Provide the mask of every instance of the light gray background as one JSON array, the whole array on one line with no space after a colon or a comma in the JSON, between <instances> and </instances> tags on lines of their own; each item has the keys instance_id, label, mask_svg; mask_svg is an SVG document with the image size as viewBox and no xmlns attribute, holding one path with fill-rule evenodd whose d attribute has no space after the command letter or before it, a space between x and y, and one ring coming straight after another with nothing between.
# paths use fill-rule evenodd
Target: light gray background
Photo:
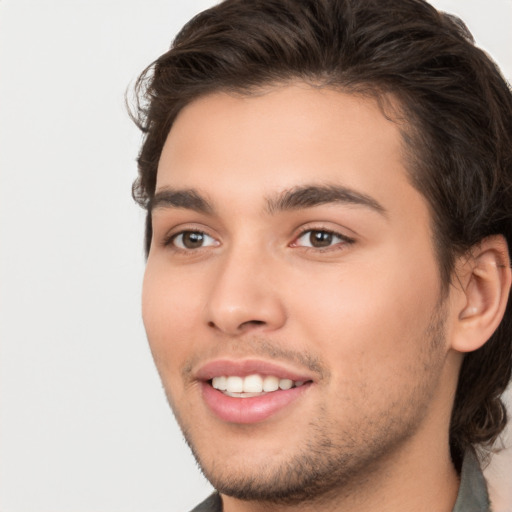
<instances>
[{"instance_id":1,"label":"light gray background","mask_svg":"<svg viewBox=\"0 0 512 512\"><path fill-rule=\"evenodd\" d=\"M0 0L0 503L0 512L155 512L187 510L211 491L194 464L168 408L147 347L140 315L140 286L144 264L142 249L143 214L130 198L131 183L136 174L135 159L141 137L124 112L124 90L143 68L167 48L174 34L192 15L216 2L183 0ZM482 46L498 60L508 78L512 77L512 0L436 0L434 4L462 16ZM510 449L489 469L493 491L502 510L512 511L512 458Z\"/></svg>"}]
</instances>

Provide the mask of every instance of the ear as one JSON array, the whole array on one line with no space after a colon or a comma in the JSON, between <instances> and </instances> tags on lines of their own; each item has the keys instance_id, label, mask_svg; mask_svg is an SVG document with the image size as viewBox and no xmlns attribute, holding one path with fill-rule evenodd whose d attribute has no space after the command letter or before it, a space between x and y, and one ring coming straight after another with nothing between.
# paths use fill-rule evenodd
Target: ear
<instances>
[{"instance_id":1,"label":"ear","mask_svg":"<svg viewBox=\"0 0 512 512\"><path fill-rule=\"evenodd\" d=\"M455 321L451 347L460 352L468 352L476 350L485 344L497 328L504 315L510 291L512 276L509 254L506 241L502 235L494 235L484 239L470 250L469 255L459 258L456 265L456 293L458 297L455 303Z\"/></svg>"}]
</instances>

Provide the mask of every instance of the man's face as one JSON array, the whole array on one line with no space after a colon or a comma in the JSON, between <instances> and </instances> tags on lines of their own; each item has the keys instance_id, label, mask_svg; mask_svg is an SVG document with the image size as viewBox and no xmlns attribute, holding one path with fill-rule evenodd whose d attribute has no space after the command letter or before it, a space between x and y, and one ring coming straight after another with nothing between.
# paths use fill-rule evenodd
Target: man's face
<instances>
[{"instance_id":1,"label":"man's face","mask_svg":"<svg viewBox=\"0 0 512 512\"><path fill-rule=\"evenodd\" d=\"M180 113L165 143L158 170L157 194L153 211L153 238L144 282L143 315L150 345L172 408L205 474L220 491L240 498L297 500L347 484L391 461L431 449L427 443L447 434L453 378L446 368L445 306L440 305L441 287L432 242L428 208L424 199L410 184L405 171L401 138L397 125L385 118L375 101L302 84L269 89L263 94L245 97L217 93L195 100Z\"/></svg>"}]
</instances>

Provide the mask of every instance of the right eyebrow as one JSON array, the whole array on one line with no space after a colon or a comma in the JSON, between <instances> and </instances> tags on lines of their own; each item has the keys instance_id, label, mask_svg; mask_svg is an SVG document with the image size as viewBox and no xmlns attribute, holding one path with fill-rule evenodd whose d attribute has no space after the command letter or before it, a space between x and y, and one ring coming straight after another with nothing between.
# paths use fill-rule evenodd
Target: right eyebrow
<instances>
[{"instance_id":1,"label":"right eyebrow","mask_svg":"<svg viewBox=\"0 0 512 512\"><path fill-rule=\"evenodd\" d=\"M148 210L150 213L157 209L176 208L188 209L207 214L213 212L213 208L206 198L204 197L196 191L191 189L180 189L164 188L155 193L155 194L149 203Z\"/></svg>"}]
</instances>

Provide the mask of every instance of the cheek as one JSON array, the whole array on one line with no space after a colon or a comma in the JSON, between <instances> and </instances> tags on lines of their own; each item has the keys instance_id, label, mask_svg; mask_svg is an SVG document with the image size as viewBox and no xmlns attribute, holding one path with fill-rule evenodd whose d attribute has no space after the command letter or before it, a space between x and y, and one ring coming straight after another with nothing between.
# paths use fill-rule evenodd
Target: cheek
<instances>
[{"instance_id":1,"label":"cheek","mask_svg":"<svg viewBox=\"0 0 512 512\"><path fill-rule=\"evenodd\" d=\"M381 251L379 258L372 258L354 265L340 266L304 282L299 288L302 292L289 299L295 301L296 315L305 338L315 344L318 350L352 372L362 365L366 368L370 366L391 372L401 364L408 365L424 348L418 339L428 327L439 296L437 269L435 262L424 266L418 271L413 259L390 250L388 255Z\"/></svg>"},{"instance_id":2,"label":"cheek","mask_svg":"<svg viewBox=\"0 0 512 512\"><path fill-rule=\"evenodd\" d=\"M327 279L315 279L315 284L309 288L309 292L296 300L298 339L304 340L304 347L315 352L330 367L332 380L330 388L337 399L329 401L335 405L333 414L339 414L356 422L364 410L384 415L395 404L400 404L414 398L416 392L430 386L430 377L440 359L440 349L434 354L429 350L430 343L428 331L438 300L436 280L420 277L411 281L411 273L397 265L395 270L366 266L360 268L360 275L351 267L350 271L341 271Z\"/></svg>"},{"instance_id":3,"label":"cheek","mask_svg":"<svg viewBox=\"0 0 512 512\"><path fill-rule=\"evenodd\" d=\"M184 282L186 273L177 271L171 272L158 262L148 260L143 284L142 297L142 316L149 344L159 372L172 377L178 373L174 371L181 363L190 349L191 337L191 330L198 325L200 311L197 288L190 282Z\"/></svg>"}]
</instances>

